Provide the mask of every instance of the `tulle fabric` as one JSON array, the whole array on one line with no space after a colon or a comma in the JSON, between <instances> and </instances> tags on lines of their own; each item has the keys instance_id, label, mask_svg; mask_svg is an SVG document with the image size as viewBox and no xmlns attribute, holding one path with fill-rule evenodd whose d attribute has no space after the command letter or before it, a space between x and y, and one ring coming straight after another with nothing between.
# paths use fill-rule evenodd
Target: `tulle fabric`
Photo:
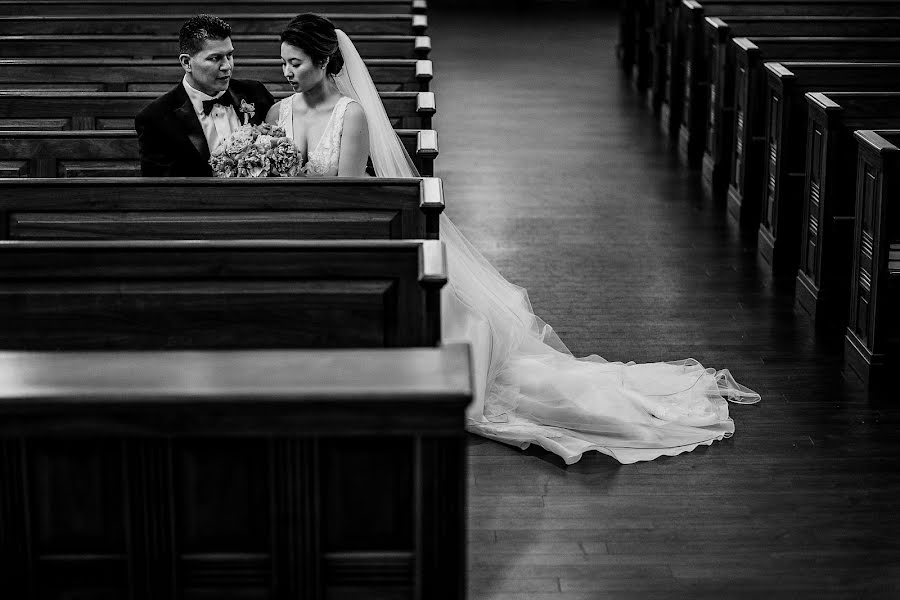
<instances>
[{"instance_id":1,"label":"tulle fabric","mask_svg":"<svg viewBox=\"0 0 900 600\"><path fill-rule=\"evenodd\" d=\"M534 443L560 456L568 465L578 461L587 450L604 453L625 464L683 453L733 435L734 427L726 401L747 404L758 402L761 396L735 381L728 370L708 369L693 359L642 364L609 362L596 355L576 359L550 327L534 314L526 290L507 281L464 236L446 215L440 215L440 236L447 251L449 284L442 291L442 335L445 340L466 340L472 345L475 397L467 410L467 428L476 434L523 448ZM335 78L340 92L360 102L366 113L370 132L370 151L377 176L383 177L410 177L419 175L388 120L369 73L348 37L338 31L339 46L345 61L343 72Z\"/></svg>"}]
</instances>

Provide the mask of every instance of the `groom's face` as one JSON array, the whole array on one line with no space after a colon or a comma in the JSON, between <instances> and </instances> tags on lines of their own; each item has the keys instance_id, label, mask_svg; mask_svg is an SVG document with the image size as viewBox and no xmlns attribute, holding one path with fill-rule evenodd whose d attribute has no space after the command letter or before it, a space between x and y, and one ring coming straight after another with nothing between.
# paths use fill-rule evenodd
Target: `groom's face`
<instances>
[{"instance_id":1,"label":"groom's face","mask_svg":"<svg viewBox=\"0 0 900 600\"><path fill-rule=\"evenodd\" d=\"M179 58L183 67L186 71L189 83L196 89L209 95L214 96L228 88L233 69L233 58L234 50L230 37L221 40L211 39L204 40L201 50L193 55L182 54Z\"/></svg>"}]
</instances>

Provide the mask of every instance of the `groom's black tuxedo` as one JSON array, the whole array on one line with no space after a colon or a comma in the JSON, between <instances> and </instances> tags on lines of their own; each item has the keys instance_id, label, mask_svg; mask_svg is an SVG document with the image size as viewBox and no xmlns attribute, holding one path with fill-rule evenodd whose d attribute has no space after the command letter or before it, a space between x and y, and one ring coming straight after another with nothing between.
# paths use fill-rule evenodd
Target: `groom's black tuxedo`
<instances>
[{"instance_id":1,"label":"groom's black tuxedo","mask_svg":"<svg viewBox=\"0 0 900 600\"><path fill-rule=\"evenodd\" d=\"M179 82L174 88L144 108L135 118L135 127L139 140L142 176L196 177L212 176L212 170L208 163L210 151L200 122L183 84ZM260 124L275 101L271 93L258 81L242 81L232 79L225 94L230 94L239 120L243 123L244 118L239 109L242 101L254 105L254 114L248 121L253 124Z\"/></svg>"}]
</instances>

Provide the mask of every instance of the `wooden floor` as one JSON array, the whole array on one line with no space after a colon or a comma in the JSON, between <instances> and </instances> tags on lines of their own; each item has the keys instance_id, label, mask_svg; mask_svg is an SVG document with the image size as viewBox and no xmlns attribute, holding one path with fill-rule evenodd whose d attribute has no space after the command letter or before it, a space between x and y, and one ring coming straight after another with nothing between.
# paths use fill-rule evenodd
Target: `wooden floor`
<instances>
[{"instance_id":1,"label":"wooden floor","mask_svg":"<svg viewBox=\"0 0 900 600\"><path fill-rule=\"evenodd\" d=\"M841 375L841 336L814 335L808 320L793 311L793 280L774 282L752 247L728 224L723 206L702 200L698 175L680 167L636 93L620 75L614 57L617 23L615 14L457 15L436 10L430 14L441 153L436 165L445 185L448 213L509 279L528 288L536 312L554 327L576 355L595 353L611 360L653 361L694 357L707 366L731 369L737 379L762 394L760 405L731 407L737 433L730 439L682 456L623 467L596 452L570 468L543 450L522 451L472 436L469 447L469 587L471 599L695 598L702 597L791 598L900 597L900 445L898 400L870 401Z\"/></svg>"}]
</instances>

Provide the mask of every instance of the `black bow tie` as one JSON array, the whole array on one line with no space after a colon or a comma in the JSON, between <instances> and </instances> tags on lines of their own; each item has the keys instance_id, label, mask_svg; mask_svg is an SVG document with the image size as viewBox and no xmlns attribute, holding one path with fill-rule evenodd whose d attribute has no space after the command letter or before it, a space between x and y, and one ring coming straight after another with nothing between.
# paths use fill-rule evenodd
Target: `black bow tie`
<instances>
[{"instance_id":1,"label":"black bow tie","mask_svg":"<svg viewBox=\"0 0 900 600\"><path fill-rule=\"evenodd\" d=\"M224 107L232 106L232 102L230 94L227 92L216 98L202 101L203 113L207 116L209 115L216 104L220 104Z\"/></svg>"}]
</instances>

